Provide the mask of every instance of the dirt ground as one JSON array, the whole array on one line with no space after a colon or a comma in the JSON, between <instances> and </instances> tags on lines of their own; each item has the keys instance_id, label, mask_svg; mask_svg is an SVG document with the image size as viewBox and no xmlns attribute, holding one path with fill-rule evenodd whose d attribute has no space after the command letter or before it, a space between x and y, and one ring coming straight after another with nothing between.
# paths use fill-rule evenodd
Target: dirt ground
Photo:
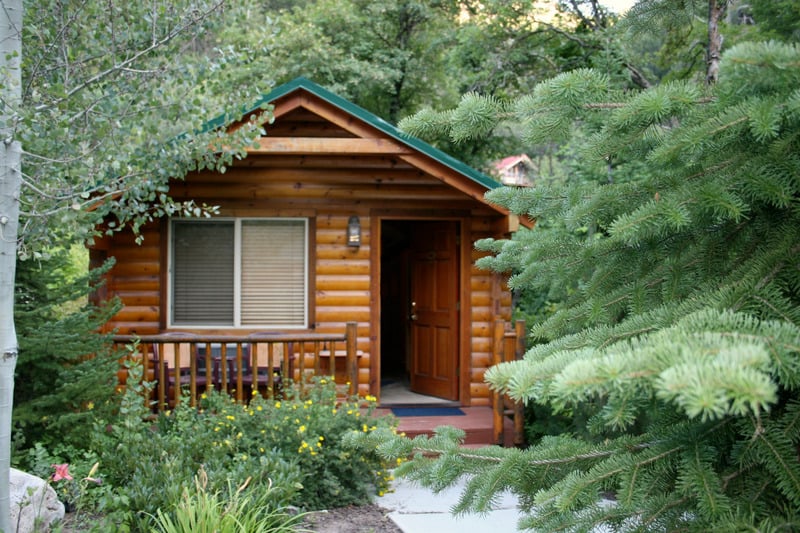
<instances>
[{"instance_id":1,"label":"dirt ground","mask_svg":"<svg viewBox=\"0 0 800 533\"><path fill-rule=\"evenodd\" d=\"M375 505L363 505L361 506L352 506L314 513L307 519L305 527L309 530L318 533L403 533L386 514L390 512Z\"/></svg>"},{"instance_id":2,"label":"dirt ground","mask_svg":"<svg viewBox=\"0 0 800 533\"><path fill-rule=\"evenodd\" d=\"M390 512L375 505L363 505L361 506L353 506L318 512L310 513L303 526L303 530L318 533L402 533L401 529L396 526L387 515ZM88 531L93 523L92 519L76 521L74 513L68 513L57 529L61 533L76 533Z\"/></svg>"}]
</instances>

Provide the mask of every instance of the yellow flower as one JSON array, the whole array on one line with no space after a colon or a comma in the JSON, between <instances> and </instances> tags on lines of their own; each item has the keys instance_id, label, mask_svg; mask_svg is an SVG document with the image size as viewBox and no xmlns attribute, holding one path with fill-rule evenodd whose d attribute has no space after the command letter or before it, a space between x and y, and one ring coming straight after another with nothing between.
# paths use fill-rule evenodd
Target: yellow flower
<instances>
[{"instance_id":1,"label":"yellow flower","mask_svg":"<svg viewBox=\"0 0 800 533\"><path fill-rule=\"evenodd\" d=\"M280 409L281 407L281 403L282 402L278 401L276 402L275 403L275 408Z\"/></svg>"},{"instance_id":2,"label":"yellow flower","mask_svg":"<svg viewBox=\"0 0 800 533\"><path fill-rule=\"evenodd\" d=\"M306 431L306 427L305 425L301 425L298 429L298 432L301 433L305 432Z\"/></svg>"},{"instance_id":3,"label":"yellow flower","mask_svg":"<svg viewBox=\"0 0 800 533\"><path fill-rule=\"evenodd\" d=\"M87 407L88 410L92 410L94 407L94 402L90 402L92 401L88 402Z\"/></svg>"},{"instance_id":4,"label":"yellow flower","mask_svg":"<svg viewBox=\"0 0 800 533\"><path fill-rule=\"evenodd\" d=\"M207 399L207 397L206 393L202 393L200 397L202 399Z\"/></svg>"},{"instance_id":5,"label":"yellow flower","mask_svg":"<svg viewBox=\"0 0 800 533\"><path fill-rule=\"evenodd\" d=\"M377 398L374 396L370 395L366 395L365 399L367 400L365 401L372 402L377 401Z\"/></svg>"},{"instance_id":6,"label":"yellow flower","mask_svg":"<svg viewBox=\"0 0 800 533\"><path fill-rule=\"evenodd\" d=\"M263 409L261 405L260 405L256 407L257 412L258 411L262 411L262 409Z\"/></svg>"},{"instance_id":7,"label":"yellow flower","mask_svg":"<svg viewBox=\"0 0 800 533\"><path fill-rule=\"evenodd\" d=\"M231 415L227 415L226 418L227 419L232 421L235 420L235 416Z\"/></svg>"}]
</instances>

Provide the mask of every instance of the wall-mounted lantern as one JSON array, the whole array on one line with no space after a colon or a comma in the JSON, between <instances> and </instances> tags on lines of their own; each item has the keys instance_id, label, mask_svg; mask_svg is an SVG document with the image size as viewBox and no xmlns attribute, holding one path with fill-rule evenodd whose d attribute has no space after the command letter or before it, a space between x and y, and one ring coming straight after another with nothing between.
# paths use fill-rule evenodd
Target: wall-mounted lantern
<instances>
[{"instance_id":1,"label":"wall-mounted lantern","mask_svg":"<svg viewBox=\"0 0 800 533\"><path fill-rule=\"evenodd\" d=\"M351 247L359 247L361 243L361 227L360 222L358 216L353 215L349 217L347 228L347 245Z\"/></svg>"}]
</instances>

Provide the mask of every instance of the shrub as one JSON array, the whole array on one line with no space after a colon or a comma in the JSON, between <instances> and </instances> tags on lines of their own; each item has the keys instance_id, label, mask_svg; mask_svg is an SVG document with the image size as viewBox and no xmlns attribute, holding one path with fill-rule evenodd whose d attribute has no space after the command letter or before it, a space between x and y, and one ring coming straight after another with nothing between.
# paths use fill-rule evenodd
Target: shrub
<instances>
[{"instance_id":1,"label":"shrub","mask_svg":"<svg viewBox=\"0 0 800 533\"><path fill-rule=\"evenodd\" d=\"M185 490L193 486L195 476L202 467L207 474L208 490L222 498L230 497L230 485L240 486L250 477L249 486L254 490L269 489L268 508L274 510L287 506L300 486L301 473L297 465L287 461L277 454L245 455L218 445L218 435L214 430L218 415L190 407L187 402L173 412L154 419L142 398L148 396L148 386L138 384L142 368L135 364L129 367L128 389L122 396L118 416L107 423L99 424L93 434L93 448L97 450L107 482L115 488L114 494L99 506L116 528L129 527L133 530L148 530L159 509L167 513L182 500Z\"/></svg>"},{"instance_id":2,"label":"shrub","mask_svg":"<svg viewBox=\"0 0 800 533\"><path fill-rule=\"evenodd\" d=\"M213 413L215 439L213 445L227 449L233 456L240 454L245 457L276 453L288 463L297 465L301 472L303 489L296 494L293 503L298 506L310 510L365 503L373 493L384 489L389 480L385 465L376 454L356 452L343 446L342 437L351 431L370 432L380 427L389 427L388 418L372 417L375 405L374 399L341 401L337 399L336 385L331 378L314 378L303 387L289 386L281 400L267 400L258 395L246 406L234 403L227 395L214 394L202 399L201 406L208 416Z\"/></svg>"},{"instance_id":3,"label":"shrub","mask_svg":"<svg viewBox=\"0 0 800 533\"><path fill-rule=\"evenodd\" d=\"M368 433L380 427L389 427L388 419L372 418L374 401L337 401L336 387L329 378L316 379L302 387L287 385L284 398L278 401L254 397L248 405L236 404L229 395L213 392L202 396L198 408L191 407L187 399L174 410L154 417L142 399L148 392L146 385L137 385L141 375L141 367L133 364L129 369L128 389L122 396L118 416L95 427L93 442L107 483L115 489L97 504L117 529L148 530L155 520L178 520L178 513L188 514L199 512L198 505L210 505L245 497L232 488L247 483L248 491L258 493L257 502L267 513L276 513L290 505L309 510L363 503L373 493L384 488L389 479L382 461L373 453L359 453L343 447L342 436L354 430ZM195 494L187 500L187 491L196 486L193 479L202 469L204 494Z\"/></svg>"}]
</instances>

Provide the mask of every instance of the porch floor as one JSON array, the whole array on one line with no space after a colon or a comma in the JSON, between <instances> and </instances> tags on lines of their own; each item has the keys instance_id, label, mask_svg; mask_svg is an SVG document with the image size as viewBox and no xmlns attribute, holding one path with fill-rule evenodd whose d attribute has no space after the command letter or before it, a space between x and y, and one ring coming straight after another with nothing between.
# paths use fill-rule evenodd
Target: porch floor
<instances>
[{"instance_id":1,"label":"porch floor","mask_svg":"<svg viewBox=\"0 0 800 533\"><path fill-rule=\"evenodd\" d=\"M462 429L466 434L465 445L471 447L487 446L493 444L493 413L491 407L484 406L459 408L466 414L454 416L406 416L397 418L399 423L398 432L404 433L411 438L421 434L432 435L435 428L441 426L450 426ZM509 447L513 441L513 421L507 418L504 427L504 440ZM390 407L381 407L375 410L375 415L379 416L392 414Z\"/></svg>"},{"instance_id":2,"label":"porch floor","mask_svg":"<svg viewBox=\"0 0 800 533\"><path fill-rule=\"evenodd\" d=\"M432 435L435 428L441 426L451 426L464 430L466 434L465 445L471 447L487 446L493 444L493 412L490 406L470 407L463 407L457 402L411 392L408 380L401 377L382 381L380 405L375 414L379 416L392 414L391 407L441 407L445 406L458 407L466 414L453 416L410 416L398 417L398 431L412 438L421 434ZM505 419L504 440L509 447L513 442L513 420Z\"/></svg>"}]
</instances>

